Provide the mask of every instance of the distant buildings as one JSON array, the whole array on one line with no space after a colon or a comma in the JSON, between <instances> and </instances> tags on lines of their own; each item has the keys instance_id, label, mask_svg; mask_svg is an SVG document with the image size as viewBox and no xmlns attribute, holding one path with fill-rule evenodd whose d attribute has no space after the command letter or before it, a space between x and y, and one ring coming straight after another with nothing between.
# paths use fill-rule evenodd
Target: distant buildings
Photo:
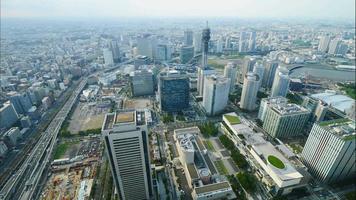
<instances>
[{"instance_id":1,"label":"distant buildings","mask_svg":"<svg viewBox=\"0 0 356 200\"><path fill-rule=\"evenodd\" d=\"M259 90L262 84L263 79L262 79L264 76L265 69L261 62L256 62L253 68L253 73L257 74L260 78L258 89L259 87Z\"/></svg>"},{"instance_id":2,"label":"distant buildings","mask_svg":"<svg viewBox=\"0 0 356 200\"><path fill-rule=\"evenodd\" d=\"M269 60L265 60L263 64L265 67L265 71L262 82L262 87L266 88L267 89L271 89L275 76L278 65L278 61Z\"/></svg>"},{"instance_id":3,"label":"distant buildings","mask_svg":"<svg viewBox=\"0 0 356 200\"><path fill-rule=\"evenodd\" d=\"M344 55L347 53L348 49L347 45L343 43L342 42L340 38L335 38L331 40L330 43L328 51L328 54L335 55L343 56Z\"/></svg>"},{"instance_id":4,"label":"distant buildings","mask_svg":"<svg viewBox=\"0 0 356 200\"><path fill-rule=\"evenodd\" d=\"M250 36L248 46L248 50L251 52L255 51L256 43L256 33L257 32L254 31L250 32Z\"/></svg>"},{"instance_id":5,"label":"distant buildings","mask_svg":"<svg viewBox=\"0 0 356 200\"><path fill-rule=\"evenodd\" d=\"M199 137L200 131L198 127L189 127L191 128L178 129L174 130L174 139L176 143L177 150L179 154L179 160L182 164L183 169L185 173L184 174L187 180L187 184L192 190L192 196L194 200L203 200L210 199L214 200L223 199L235 199L236 197L228 181L219 174L217 172L212 165L206 163L212 163Z\"/></svg>"},{"instance_id":6,"label":"distant buildings","mask_svg":"<svg viewBox=\"0 0 356 200\"><path fill-rule=\"evenodd\" d=\"M118 43L118 41L114 40L112 41L110 41L109 44L109 48L112 52L113 58L114 63L118 63L120 60L120 49Z\"/></svg>"},{"instance_id":7,"label":"distant buildings","mask_svg":"<svg viewBox=\"0 0 356 200\"><path fill-rule=\"evenodd\" d=\"M156 54L155 59L158 61L166 61L171 59L171 51L168 45L164 44L158 44L156 50Z\"/></svg>"},{"instance_id":8,"label":"distant buildings","mask_svg":"<svg viewBox=\"0 0 356 200\"><path fill-rule=\"evenodd\" d=\"M156 44L156 42L154 38L151 38L149 34L146 34L141 37L137 39L137 54L141 56L146 56L149 58L153 59L154 57L155 52L154 51Z\"/></svg>"},{"instance_id":9,"label":"distant buildings","mask_svg":"<svg viewBox=\"0 0 356 200\"><path fill-rule=\"evenodd\" d=\"M194 53L196 54L201 52L202 48L202 34L200 33L195 33L193 39Z\"/></svg>"},{"instance_id":10,"label":"distant buildings","mask_svg":"<svg viewBox=\"0 0 356 200\"><path fill-rule=\"evenodd\" d=\"M194 56L194 47L192 46L182 46L180 50L180 62L183 64L185 64L189 62Z\"/></svg>"},{"instance_id":11,"label":"distant buildings","mask_svg":"<svg viewBox=\"0 0 356 200\"><path fill-rule=\"evenodd\" d=\"M148 143L148 133L144 111L134 110L124 110L114 113L110 113L105 116L102 132L112 174L117 191L120 199L124 200L141 199L151 199L153 196L153 192L151 171L149 150Z\"/></svg>"},{"instance_id":12,"label":"distant buildings","mask_svg":"<svg viewBox=\"0 0 356 200\"><path fill-rule=\"evenodd\" d=\"M9 94L8 92L9 99L10 101L13 105L15 109L18 114L23 114L27 113L28 110L32 107L32 103L30 97L27 92L22 93L22 94L15 92L10 92Z\"/></svg>"},{"instance_id":13,"label":"distant buildings","mask_svg":"<svg viewBox=\"0 0 356 200\"><path fill-rule=\"evenodd\" d=\"M355 147L356 145L355 122L345 119L337 119L339 120L326 121L318 123L315 123L310 133L302 153L302 162L308 167L308 171L314 175L318 180L327 183L331 183L341 181L347 179L351 179L355 178L356 171L355 164Z\"/></svg>"},{"instance_id":14,"label":"distant buildings","mask_svg":"<svg viewBox=\"0 0 356 200\"><path fill-rule=\"evenodd\" d=\"M201 41L202 43L202 61L201 68L204 69L208 67L208 61L207 63L208 57L209 44L210 38L210 30L208 26L207 24L207 26L204 30L203 28Z\"/></svg>"},{"instance_id":15,"label":"distant buildings","mask_svg":"<svg viewBox=\"0 0 356 200\"><path fill-rule=\"evenodd\" d=\"M258 75L251 72L250 72L245 75L243 85L242 94L241 92L240 107L241 109L250 110L254 110L256 106L256 101L260 78Z\"/></svg>"},{"instance_id":16,"label":"distant buildings","mask_svg":"<svg viewBox=\"0 0 356 200\"><path fill-rule=\"evenodd\" d=\"M133 96L154 95L154 83L153 74L151 71L143 70L136 70L130 74L130 81L132 93Z\"/></svg>"},{"instance_id":17,"label":"distant buildings","mask_svg":"<svg viewBox=\"0 0 356 200\"><path fill-rule=\"evenodd\" d=\"M5 102L0 109L0 128L9 128L18 121L19 116L18 115L13 105L8 101L9 102Z\"/></svg>"},{"instance_id":18,"label":"distant buildings","mask_svg":"<svg viewBox=\"0 0 356 200\"><path fill-rule=\"evenodd\" d=\"M109 67L114 65L114 63L113 52L108 48L104 48L103 50L104 62L106 67Z\"/></svg>"},{"instance_id":19,"label":"distant buildings","mask_svg":"<svg viewBox=\"0 0 356 200\"><path fill-rule=\"evenodd\" d=\"M318 51L325 53L328 51L329 45L331 38L328 36L322 36L320 39L318 47Z\"/></svg>"},{"instance_id":20,"label":"distant buildings","mask_svg":"<svg viewBox=\"0 0 356 200\"><path fill-rule=\"evenodd\" d=\"M232 93L234 91L237 79L237 66L233 63L227 63L227 64L224 69L224 77L226 78L230 78L231 83L230 84L230 91L228 92Z\"/></svg>"},{"instance_id":21,"label":"distant buildings","mask_svg":"<svg viewBox=\"0 0 356 200\"><path fill-rule=\"evenodd\" d=\"M171 70L166 72L162 72L159 76L158 90L159 106L162 111L171 112L176 112L180 111L189 107L189 80L186 75L174 70Z\"/></svg>"},{"instance_id":22,"label":"distant buildings","mask_svg":"<svg viewBox=\"0 0 356 200\"><path fill-rule=\"evenodd\" d=\"M289 72L286 68L279 66L276 71L276 73L274 79L270 96L272 97L281 96L285 97L287 95L289 88L290 81Z\"/></svg>"},{"instance_id":23,"label":"distant buildings","mask_svg":"<svg viewBox=\"0 0 356 200\"><path fill-rule=\"evenodd\" d=\"M240 71L240 75L239 79L240 83L243 83L244 82L244 78L245 76L248 72L252 72L253 70L253 68L256 62L255 58L251 57L245 57L243 61L242 67L241 67Z\"/></svg>"},{"instance_id":24,"label":"distant buildings","mask_svg":"<svg viewBox=\"0 0 356 200\"><path fill-rule=\"evenodd\" d=\"M205 110L208 115L215 115L219 113L224 110L224 109L227 105L228 101L228 97L230 88L230 78L221 77L213 75L205 78L204 92L203 101L203 106Z\"/></svg>"},{"instance_id":25,"label":"distant buildings","mask_svg":"<svg viewBox=\"0 0 356 200\"><path fill-rule=\"evenodd\" d=\"M247 52L248 50L248 45L249 47L248 40L248 34L246 32L242 31L240 32L239 45L239 51L240 53Z\"/></svg>"},{"instance_id":26,"label":"distant buildings","mask_svg":"<svg viewBox=\"0 0 356 200\"><path fill-rule=\"evenodd\" d=\"M185 30L184 33L184 45L187 46L192 46L193 44L193 31L189 30Z\"/></svg>"},{"instance_id":27,"label":"distant buildings","mask_svg":"<svg viewBox=\"0 0 356 200\"><path fill-rule=\"evenodd\" d=\"M298 105L285 103L283 104L276 104L267 104L267 106L263 122L263 128L271 137L276 138L284 138L297 136L302 134L303 129L310 116L310 111Z\"/></svg>"}]
</instances>

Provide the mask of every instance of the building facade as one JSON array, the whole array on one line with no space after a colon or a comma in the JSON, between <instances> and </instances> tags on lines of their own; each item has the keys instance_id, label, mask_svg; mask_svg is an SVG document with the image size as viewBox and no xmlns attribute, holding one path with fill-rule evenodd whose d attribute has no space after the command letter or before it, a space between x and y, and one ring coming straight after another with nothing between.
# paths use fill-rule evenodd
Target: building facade
<instances>
[{"instance_id":1,"label":"building facade","mask_svg":"<svg viewBox=\"0 0 356 200\"><path fill-rule=\"evenodd\" d=\"M136 70L130 74L130 79L132 94L134 96L153 95L154 93L154 83L153 74L151 71L143 70Z\"/></svg>"},{"instance_id":2,"label":"building facade","mask_svg":"<svg viewBox=\"0 0 356 200\"><path fill-rule=\"evenodd\" d=\"M241 109L250 110L254 110L256 106L256 101L257 95L260 79L258 75L251 72L249 73L247 73L244 78L243 87L241 95L240 106Z\"/></svg>"},{"instance_id":3,"label":"building facade","mask_svg":"<svg viewBox=\"0 0 356 200\"><path fill-rule=\"evenodd\" d=\"M232 93L234 91L237 79L237 66L233 63L227 63L227 64L224 69L224 77L226 78L230 78L230 93Z\"/></svg>"},{"instance_id":4,"label":"building facade","mask_svg":"<svg viewBox=\"0 0 356 200\"><path fill-rule=\"evenodd\" d=\"M8 101L9 102L5 102L0 109L0 128L8 128L10 127L18 121L19 117L13 105Z\"/></svg>"},{"instance_id":5,"label":"building facade","mask_svg":"<svg viewBox=\"0 0 356 200\"><path fill-rule=\"evenodd\" d=\"M206 77L205 82L204 91L203 102L203 106L205 110L208 115L215 115L223 111L226 106L227 106L230 87L230 78L221 77L213 75L211 76Z\"/></svg>"},{"instance_id":6,"label":"building facade","mask_svg":"<svg viewBox=\"0 0 356 200\"><path fill-rule=\"evenodd\" d=\"M289 72L286 68L279 66L277 69L274 79L272 88L270 96L272 97L281 96L285 97L287 95L289 88L290 81Z\"/></svg>"}]
</instances>

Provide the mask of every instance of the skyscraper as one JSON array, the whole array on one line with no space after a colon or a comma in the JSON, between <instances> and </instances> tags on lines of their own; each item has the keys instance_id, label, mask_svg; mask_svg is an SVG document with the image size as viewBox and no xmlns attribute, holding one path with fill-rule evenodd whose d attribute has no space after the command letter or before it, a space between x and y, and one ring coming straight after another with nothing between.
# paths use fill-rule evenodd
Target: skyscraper
<instances>
[{"instance_id":1,"label":"skyscraper","mask_svg":"<svg viewBox=\"0 0 356 200\"><path fill-rule=\"evenodd\" d=\"M338 51L339 46L340 48L341 40L339 38L335 38L331 40L328 51L328 54L336 55Z\"/></svg>"},{"instance_id":2,"label":"skyscraper","mask_svg":"<svg viewBox=\"0 0 356 200\"><path fill-rule=\"evenodd\" d=\"M194 53L196 54L201 52L202 48L202 36L201 32L197 32L199 33L195 33L193 39Z\"/></svg>"},{"instance_id":3,"label":"skyscraper","mask_svg":"<svg viewBox=\"0 0 356 200\"><path fill-rule=\"evenodd\" d=\"M205 78L204 89L203 105L205 110L208 115L214 115L219 113L224 110L227 104L230 86L230 78L221 77L221 76L212 75Z\"/></svg>"},{"instance_id":4,"label":"skyscraper","mask_svg":"<svg viewBox=\"0 0 356 200\"><path fill-rule=\"evenodd\" d=\"M242 52L246 52L248 51L248 47L249 45L247 39L248 41L248 34L246 32L242 31L240 32L239 47L239 52L244 53Z\"/></svg>"},{"instance_id":5,"label":"skyscraper","mask_svg":"<svg viewBox=\"0 0 356 200\"><path fill-rule=\"evenodd\" d=\"M230 93L234 91L235 86L237 79L237 66L233 63L229 62L229 64L228 62L224 69L224 77L226 78L230 78Z\"/></svg>"},{"instance_id":6,"label":"skyscraper","mask_svg":"<svg viewBox=\"0 0 356 200\"><path fill-rule=\"evenodd\" d=\"M184 45L187 46L192 46L193 44L193 31L189 30L185 30L184 33Z\"/></svg>"},{"instance_id":7,"label":"skyscraper","mask_svg":"<svg viewBox=\"0 0 356 200\"><path fill-rule=\"evenodd\" d=\"M185 64L189 62L194 56L194 47L192 46L182 46L180 50L180 60L182 64Z\"/></svg>"},{"instance_id":8,"label":"skyscraper","mask_svg":"<svg viewBox=\"0 0 356 200\"><path fill-rule=\"evenodd\" d=\"M271 89L274 79L278 65L278 61L269 60L265 60L263 64L265 67L265 71L262 82L262 87L266 88L267 89Z\"/></svg>"},{"instance_id":9,"label":"skyscraper","mask_svg":"<svg viewBox=\"0 0 356 200\"><path fill-rule=\"evenodd\" d=\"M289 71L284 67L279 66L276 71L271 92L271 97L279 96L283 96L284 98L287 94L289 89L290 78L288 74L289 74Z\"/></svg>"},{"instance_id":10,"label":"skyscraper","mask_svg":"<svg viewBox=\"0 0 356 200\"><path fill-rule=\"evenodd\" d=\"M253 73L257 74L260 78L259 84L258 88L260 89L262 82L262 77L264 76L265 68L262 64L262 63L258 61L259 62L256 62L253 69Z\"/></svg>"},{"instance_id":11,"label":"skyscraper","mask_svg":"<svg viewBox=\"0 0 356 200\"><path fill-rule=\"evenodd\" d=\"M250 34L249 42L248 46L248 50L251 52L255 50L256 42L256 32L254 31L253 30Z\"/></svg>"},{"instance_id":12,"label":"skyscraper","mask_svg":"<svg viewBox=\"0 0 356 200\"><path fill-rule=\"evenodd\" d=\"M198 70L198 77L197 88L199 96L203 96L204 90L204 83L206 76L215 74L215 70L210 68L207 68L203 69L199 67Z\"/></svg>"},{"instance_id":13,"label":"skyscraper","mask_svg":"<svg viewBox=\"0 0 356 200\"><path fill-rule=\"evenodd\" d=\"M208 53L209 46L210 34L210 30L208 26L208 23L207 26L204 30L203 28L202 35L202 63L201 68L204 69L207 67Z\"/></svg>"},{"instance_id":14,"label":"skyscraper","mask_svg":"<svg viewBox=\"0 0 356 200\"><path fill-rule=\"evenodd\" d=\"M112 51L113 57L114 62L117 63L120 61L120 51L118 43L116 40L112 40L114 41L110 41L109 44L109 49Z\"/></svg>"},{"instance_id":15,"label":"skyscraper","mask_svg":"<svg viewBox=\"0 0 356 200\"><path fill-rule=\"evenodd\" d=\"M146 199L151 199L153 196L152 180L148 144L148 133L144 111L134 110L122 110L112 113L106 114L102 128L102 134L104 141L115 185L119 195L119 199L126 200L139 199L141 200Z\"/></svg>"},{"instance_id":16,"label":"skyscraper","mask_svg":"<svg viewBox=\"0 0 356 200\"><path fill-rule=\"evenodd\" d=\"M136 70L130 74L130 79L132 94L133 96L152 95L154 94L154 82L153 75L152 71L142 70Z\"/></svg>"},{"instance_id":17,"label":"skyscraper","mask_svg":"<svg viewBox=\"0 0 356 200\"><path fill-rule=\"evenodd\" d=\"M176 112L180 111L189 107L189 80L187 76L175 70L169 70L171 71L162 72L160 73L158 86L159 104L161 110L168 112Z\"/></svg>"},{"instance_id":18,"label":"skyscraper","mask_svg":"<svg viewBox=\"0 0 356 200\"><path fill-rule=\"evenodd\" d=\"M318 51L326 53L328 51L330 40L331 38L328 36L322 36L320 39L318 47Z\"/></svg>"},{"instance_id":19,"label":"skyscraper","mask_svg":"<svg viewBox=\"0 0 356 200\"><path fill-rule=\"evenodd\" d=\"M104 48L103 50L104 62L106 67L109 67L114 65L114 63L113 52L108 48Z\"/></svg>"},{"instance_id":20,"label":"skyscraper","mask_svg":"<svg viewBox=\"0 0 356 200\"><path fill-rule=\"evenodd\" d=\"M259 83L260 79L258 75L251 72L250 72L246 74L244 78L243 87L241 95L240 106L241 109L250 110L254 110L256 106L256 101Z\"/></svg>"},{"instance_id":21,"label":"skyscraper","mask_svg":"<svg viewBox=\"0 0 356 200\"><path fill-rule=\"evenodd\" d=\"M168 58L168 50L167 45L162 44L158 44L160 45L157 45L156 52L156 60L161 61L166 61Z\"/></svg>"},{"instance_id":22,"label":"skyscraper","mask_svg":"<svg viewBox=\"0 0 356 200\"><path fill-rule=\"evenodd\" d=\"M347 179L351 179L355 178L356 167L355 158L356 155L355 150L356 146L355 133L355 122L347 119L336 119L338 120L327 121L316 123L313 126L302 152L302 162L308 167L308 171L320 181L327 183L331 183L341 181Z\"/></svg>"},{"instance_id":23,"label":"skyscraper","mask_svg":"<svg viewBox=\"0 0 356 200\"><path fill-rule=\"evenodd\" d=\"M256 62L256 59L252 57L245 57L243 61L243 64L240 70L240 74L239 79L240 83L243 83L244 82L244 78L245 76L248 72L252 72L253 70L253 68Z\"/></svg>"}]
</instances>

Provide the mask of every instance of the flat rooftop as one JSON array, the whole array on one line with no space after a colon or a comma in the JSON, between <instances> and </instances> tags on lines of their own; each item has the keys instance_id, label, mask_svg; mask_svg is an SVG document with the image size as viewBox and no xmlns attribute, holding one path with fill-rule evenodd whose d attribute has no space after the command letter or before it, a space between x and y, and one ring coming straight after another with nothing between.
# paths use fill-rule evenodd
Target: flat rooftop
<instances>
[{"instance_id":1,"label":"flat rooftop","mask_svg":"<svg viewBox=\"0 0 356 200\"><path fill-rule=\"evenodd\" d=\"M343 119L338 119L327 121L325 121L318 123L320 127L340 137L345 140L352 139L356 138L355 127L355 122L351 120L346 118L341 118Z\"/></svg>"},{"instance_id":2,"label":"flat rooftop","mask_svg":"<svg viewBox=\"0 0 356 200\"><path fill-rule=\"evenodd\" d=\"M132 112L123 112L117 113L115 121L115 124L119 123L123 123L134 122L134 120L135 112L131 111Z\"/></svg>"},{"instance_id":3,"label":"flat rooftop","mask_svg":"<svg viewBox=\"0 0 356 200\"><path fill-rule=\"evenodd\" d=\"M278 104L271 104L272 109L278 113L282 115L294 114L303 113L308 113L309 111L305 108L296 104L290 104L284 103L286 104L282 104L276 103Z\"/></svg>"},{"instance_id":4,"label":"flat rooftop","mask_svg":"<svg viewBox=\"0 0 356 200\"><path fill-rule=\"evenodd\" d=\"M228 182L222 182L218 183L215 183L207 185L205 185L201 187L196 187L195 190L196 194L201 194L214 191L225 189L231 189L231 188Z\"/></svg>"},{"instance_id":5,"label":"flat rooftop","mask_svg":"<svg viewBox=\"0 0 356 200\"><path fill-rule=\"evenodd\" d=\"M118 126L126 124L134 124L138 126L146 124L145 111L143 110L131 109L133 110L120 110L116 112L111 113L107 113L104 120L102 129L105 130L111 129L115 126Z\"/></svg>"}]
</instances>

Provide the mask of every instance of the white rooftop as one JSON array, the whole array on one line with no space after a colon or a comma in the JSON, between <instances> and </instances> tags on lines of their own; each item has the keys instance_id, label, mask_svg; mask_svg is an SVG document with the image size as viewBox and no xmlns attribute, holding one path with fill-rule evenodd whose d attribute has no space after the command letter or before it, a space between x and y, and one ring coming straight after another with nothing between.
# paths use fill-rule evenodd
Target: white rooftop
<instances>
[{"instance_id":1,"label":"white rooftop","mask_svg":"<svg viewBox=\"0 0 356 200\"><path fill-rule=\"evenodd\" d=\"M352 104L356 101L351 98L347 96L340 94L335 93L337 92L330 90L328 90L323 93L320 93L311 95L311 97L321 100L325 102L335 108L343 112L347 111L347 110L351 109L352 105Z\"/></svg>"}]
</instances>

